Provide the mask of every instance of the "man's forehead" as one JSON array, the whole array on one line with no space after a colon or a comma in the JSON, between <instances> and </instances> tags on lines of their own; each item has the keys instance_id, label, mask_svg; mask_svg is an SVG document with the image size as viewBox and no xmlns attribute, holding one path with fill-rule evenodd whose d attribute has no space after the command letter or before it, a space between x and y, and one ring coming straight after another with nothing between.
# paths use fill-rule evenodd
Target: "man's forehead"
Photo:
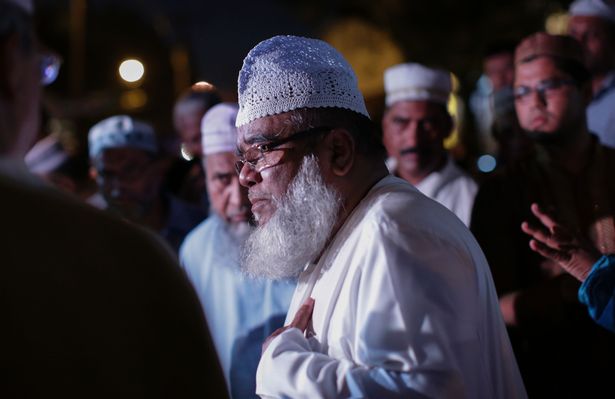
<instances>
[{"instance_id":1,"label":"man's forehead","mask_svg":"<svg viewBox=\"0 0 615 399\"><path fill-rule=\"evenodd\" d=\"M217 152L219 153L210 154L205 156L206 169L210 169L208 168L213 167L228 165L231 165L232 168L234 168L234 163L237 157L234 152Z\"/></svg>"},{"instance_id":2,"label":"man's forehead","mask_svg":"<svg viewBox=\"0 0 615 399\"><path fill-rule=\"evenodd\" d=\"M292 126L290 113L284 113L275 115L258 118L238 128L238 137L237 141L238 147L242 148L254 144L265 141L283 137L290 133Z\"/></svg>"},{"instance_id":3,"label":"man's forehead","mask_svg":"<svg viewBox=\"0 0 615 399\"><path fill-rule=\"evenodd\" d=\"M515 69L515 84L519 84L519 82L534 81L541 81L542 80L567 76L566 74L558 69L552 59L548 57L542 56L528 62L518 64Z\"/></svg>"},{"instance_id":4,"label":"man's forehead","mask_svg":"<svg viewBox=\"0 0 615 399\"><path fill-rule=\"evenodd\" d=\"M417 114L431 116L439 114L444 109L442 105L430 101L420 100L414 100L412 101L407 100L403 101L399 101L390 106L388 112L393 116L407 116L409 117Z\"/></svg>"},{"instance_id":5,"label":"man's forehead","mask_svg":"<svg viewBox=\"0 0 615 399\"><path fill-rule=\"evenodd\" d=\"M150 154L143 150L132 148L123 148L109 148L102 151L98 158L100 160L106 163L109 162L142 162L150 160Z\"/></svg>"}]
</instances>

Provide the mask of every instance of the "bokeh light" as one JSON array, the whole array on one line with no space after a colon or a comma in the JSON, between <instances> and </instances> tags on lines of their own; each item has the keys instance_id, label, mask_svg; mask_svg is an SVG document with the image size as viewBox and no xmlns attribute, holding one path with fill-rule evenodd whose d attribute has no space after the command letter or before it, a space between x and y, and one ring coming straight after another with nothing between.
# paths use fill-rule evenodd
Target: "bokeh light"
<instances>
[{"instance_id":1,"label":"bokeh light","mask_svg":"<svg viewBox=\"0 0 615 399\"><path fill-rule=\"evenodd\" d=\"M123 80L127 82L132 83L139 81L144 76L145 70L144 65L139 61L135 59L128 59L123 61L120 65L118 70L120 76Z\"/></svg>"}]
</instances>

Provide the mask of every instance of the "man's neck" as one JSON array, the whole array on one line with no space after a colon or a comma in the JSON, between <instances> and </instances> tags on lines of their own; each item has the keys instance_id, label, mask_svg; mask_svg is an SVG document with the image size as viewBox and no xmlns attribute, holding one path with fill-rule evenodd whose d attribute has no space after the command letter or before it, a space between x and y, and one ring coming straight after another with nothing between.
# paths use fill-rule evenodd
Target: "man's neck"
<instances>
[{"instance_id":1,"label":"man's neck","mask_svg":"<svg viewBox=\"0 0 615 399\"><path fill-rule=\"evenodd\" d=\"M447 162L447 156L445 152L432 163L425 168L421 170L414 173L405 173L401 170L397 170L397 175L415 186L419 184L431 174L438 171L442 170L445 166Z\"/></svg>"},{"instance_id":2,"label":"man's neck","mask_svg":"<svg viewBox=\"0 0 615 399\"><path fill-rule=\"evenodd\" d=\"M606 74L601 74L597 75L594 75L592 79L592 94L596 96L597 92L601 89L603 83L606 76Z\"/></svg>"},{"instance_id":3,"label":"man's neck","mask_svg":"<svg viewBox=\"0 0 615 399\"><path fill-rule=\"evenodd\" d=\"M592 90L592 94L595 95L598 93L603 86L606 79L609 74L614 71L614 69L610 69L603 72L597 73L592 76L591 84Z\"/></svg>"},{"instance_id":4,"label":"man's neck","mask_svg":"<svg viewBox=\"0 0 615 399\"><path fill-rule=\"evenodd\" d=\"M354 209L359 203L363 199L376 183L385 177L389 174L388 169L383 161L374 162L366 161L354 172L352 177L348 179L343 195L345 199L339 220L335 226L331 237L334 237L337 232L345 222Z\"/></svg>"}]
</instances>

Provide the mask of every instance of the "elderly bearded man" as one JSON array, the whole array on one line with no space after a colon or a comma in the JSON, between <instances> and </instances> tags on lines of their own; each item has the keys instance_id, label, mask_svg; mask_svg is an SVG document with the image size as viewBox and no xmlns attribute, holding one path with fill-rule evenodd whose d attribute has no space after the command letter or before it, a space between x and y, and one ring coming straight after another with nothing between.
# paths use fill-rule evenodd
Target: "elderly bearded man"
<instances>
[{"instance_id":1,"label":"elderly bearded man","mask_svg":"<svg viewBox=\"0 0 615 399\"><path fill-rule=\"evenodd\" d=\"M242 259L246 271L278 279L301 274L287 317L287 326L273 334L266 342L257 373L257 394L265 397L317 398L322 397L440 397L496 398L525 397L525 392L499 311L494 288L483 253L462 222L442 206L424 196L406 182L388 174L384 161L384 148L374 132L352 68L335 49L320 40L278 35L257 45L247 56L239 76L238 142L240 183L248 187L252 209L259 226L245 244Z\"/></svg>"},{"instance_id":2,"label":"elderly bearded man","mask_svg":"<svg viewBox=\"0 0 615 399\"><path fill-rule=\"evenodd\" d=\"M282 280L278 281L251 278L243 274L239 266L239 252L241 244L251 229L248 221L251 217L246 188L240 185L234 167L236 159L235 151L237 135L235 124L238 106L232 103L221 103L211 108L205 115L202 121L203 162L207 177L206 182L213 213L188 235L180 250L180 260L199 296L226 379L233 399L253 398L255 394L255 377L263 340L275 330L282 326L295 286L294 281Z\"/></svg>"}]
</instances>

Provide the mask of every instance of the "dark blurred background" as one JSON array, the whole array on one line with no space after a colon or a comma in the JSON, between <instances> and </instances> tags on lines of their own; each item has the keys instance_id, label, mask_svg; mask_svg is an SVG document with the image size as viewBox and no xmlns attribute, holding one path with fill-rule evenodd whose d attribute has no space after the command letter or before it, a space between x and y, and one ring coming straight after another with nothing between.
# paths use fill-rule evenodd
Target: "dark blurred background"
<instances>
[{"instance_id":1,"label":"dark blurred background","mask_svg":"<svg viewBox=\"0 0 615 399\"><path fill-rule=\"evenodd\" d=\"M505 39L517 40L537 30L561 31L565 25L565 12L570 2L565 0L505 0L497 1L475 0L434 0L428 1L394 0L367 1L363 0L237 0L233 1L143 0L38 0L37 5L39 31L43 42L61 55L64 61L58 80L46 89L44 105L49 120L63 121L62 127L83 140L90 126L105 117L123 112L152 122L161 136L172 136L172 106L179 93L196 82L207 81L217 86L226 100L235 100L237 75L244 56L259 41L277 34L293 34L323 38L340 50L355 68L371 114L376 121L382 113L384 95L381 75L386 67L405 61L419 62L451 70L459 80L458 96L465 103L482 72L482 55L486 46L495 41ZM125 59L135 59L142 63L145 74L136 82L128 83L119 76L118 67ZM473 123L469 112L465 112L463 131L472 131ZM473 152L472 135L465 133L466 151Z\"/></svg>"}]
</instances>

